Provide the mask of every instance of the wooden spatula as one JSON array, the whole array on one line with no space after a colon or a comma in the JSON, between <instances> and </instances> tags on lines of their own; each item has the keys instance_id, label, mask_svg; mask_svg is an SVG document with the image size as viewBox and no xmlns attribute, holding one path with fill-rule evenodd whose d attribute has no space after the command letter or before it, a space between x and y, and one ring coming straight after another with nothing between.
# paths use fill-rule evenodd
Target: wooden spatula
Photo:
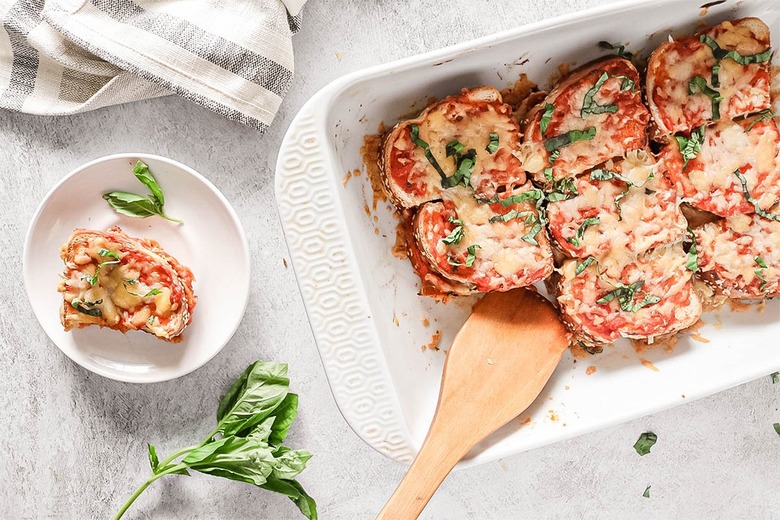
<instances>
[{"instance_id":1,"label":"wooden spatula","mask_svg":"<svg viewBox=\"0 0 780 520\"><path fill-rule=\"evenodd\" d=\"M552 374L568 344L567 334L554 308L547 300L530 290L518 289L503 293L490 293L479 302L458 334L448 352L444 367L437 410L421 450L398 487L378 516L378 520L407 520L417 518L441 483L458 461L478 443L524 411L536 398Z\"/></svg>"}]
</instances>

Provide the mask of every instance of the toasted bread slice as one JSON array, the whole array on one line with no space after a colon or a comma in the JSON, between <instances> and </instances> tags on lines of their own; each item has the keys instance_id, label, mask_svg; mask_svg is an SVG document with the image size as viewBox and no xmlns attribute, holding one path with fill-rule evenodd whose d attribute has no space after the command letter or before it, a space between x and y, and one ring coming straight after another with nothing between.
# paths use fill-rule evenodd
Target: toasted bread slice
<instances>
[{"instance_id":1,"label":"toasted bread slice","mask_svg":"<svg viewBox=\"0 0 780 520\"><path fill-rule=\"evenodd\" d=\"M661 134L686 133L713 120L727 120L770 108L770 37L768 27L758 18L743 18L706 28L692 37L683 38L664 43L653 52L648 63L646 83L647 99L655 125ZM745 63L738 62L733 56L725 57L728 51L736 51Z\"/></svg>"},{"instance_id":2,"label":"toasted bread slice","mask_svg":"<svg viewBox=\"0 0 780 520\"><path fill-rule=\"evenodd\" d=\"M142 330L167 341L175 341L190 322L197 300L192 288L193 278L191 271L161 249L159 244L153 240L128 237L118 226L104 231L76 229L61 249L60 254L66 266L58 290L64 295L61 310L61 320L66 331L91 325L96 325L121 331Z\"/></svg>"},{"instance_id":3,"label":"toasted bread slice","mask_svg":"<svg viewBox=\"0 0 780 520\"><path fill-rule=\"evenodd\" d=\"M574 180L577 196L566 200L550 202L548 206L549 226L551 237L568 256L578 258L595 257L599 259L608 256L623 258L640 254L662 245L680 241L685 234L687 223L679 207L677 193L664 175L661 167L648 151L639 150L628 152L625 159L610 161Z\"/></svg>"},{"instance_id":4,"label":"toasted bread slice","mask_svg":"<svg viewBox=\"0 0 780 520\"><path fill-rule=\"evenodd\" d=\"M450 186L445 179L455 174L462 159L473 151L473 168L463 168L470 176L459 183L471 187L480 197L489 198L495 195L497 187L521 185L525 182L525 173L516 154L519 148L519 129L512 117L512 108L503 103L499 91L492 87L483 87L470 90L464 89L460 94L448 97L424 110L418 118L401 122L390 131L383 141L380 160L380 166L383 182L394 204L400 209L416 207L428 201L439 199L441 192ZM448 156L448 144L459 143L458 152L451 148Z\"/></svg>"},{"instance_id":5,"label":"toasted bread slice","mask_svg":"<svg viewBox=\"0 0 780 520\"><path fill-rule=\"evenodd\" d=\"M510 192L500 194L490 201L476 200L468 190L462 188L445 191L442 202L431 202L422 205L414 217L413 228L415 241L429 265L447 279L471 287L478 292L501 291L530 285L547 277L553 270L552 251L536 205L542 193L528 183Z\"/></svg>"},{"instance_id":6,"label":"toasted bread slice","mask_svg":"<svg viewBox=\"0 0 780 520\"><path fill-rule=\"evenodd\" d=\"M573 72L554 87L545 100L529 112L522 153L524 165L535 181L542 184L568 177L573 177L612 158L623 156L628 150L643 149L648 144L647 127L649 114L641 99L638 71L630 61L619 57L611 57L587 65Z\"/></svg>"},{"instance_id":7,"label":"toasted bread slice","mask_svg":"<svg viewBox=\"0 0 780 520\"><path fill-rule=\"evenodd\" d=\"M731 298L742 299L768 298L780 295L780 222L754 214L752 215L738 215L705 225L695 231L697 243L698 260L701 278L719 292ZM778 208L773 214L780 218L780 208Z\"/></svg>"},{"instance_id":8,"label":"toasted bread slice","mask_svg":"<svg viewBox=\"0 0 780 520\"><path fill-rule=\"evenodd\" d=\"M684 201L697 208L724 217L755 212L755 203L763 210L773 206L780 196L780 133L774 121L751 118L739 122L723 121L711 126L699 129L695 133L705 132L701 140L700 151L686 163L680 151L680 142L673 138L663 152L664 160L668 167L670 177L678 187ZM746 195L745 189L750 194L750 201Z\"/></svg>"},{"instance_id":9,"label":"toasted bread slice","mask_svg":"<svg viewBox=\"0 0 780 520\"><path fill-rule=\"evenodd\" d=\"M608 344L620 338L646 339L680 331L697 323L702 311L701 302L693 290L692 272L686 268L686 254L679 242L673 245L657 248L634 259L626 258L622 263L613 258L610 262L596 262L585 264L580 260L567 260L560 269L561 273L557 289L557 297L563 320L581 341L592 345Z\"/></svg>"}]
</instances>

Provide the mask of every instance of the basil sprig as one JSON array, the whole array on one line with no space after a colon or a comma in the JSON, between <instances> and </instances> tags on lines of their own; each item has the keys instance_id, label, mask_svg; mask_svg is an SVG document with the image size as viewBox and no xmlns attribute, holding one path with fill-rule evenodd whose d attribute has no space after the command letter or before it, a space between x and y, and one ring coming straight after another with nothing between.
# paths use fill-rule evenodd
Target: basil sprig
<instances>
[{"instance_id":1,"label":"basil sprig","mask_svg":"<svg viewBox=\"0 0 780 520\"><path fill-rule=\"evenodd\" d=\"M708 85L706 79L700 76L695 76L689 80L688 87L688 91L689 95L693 95L697 93L702 93L711 99L711 105L712 119L716 120L720 119L719 105L723 98L719 92Z\"/></svg>"},{"instance_id":2,"label":"basil sprig","mask_svg":"<svg viewBox=\"0 0 780 520\"><path fill-rule=\"evenodd\" d=\"M576 247L580 247L580 241L584 238L584 233L589 227L597 225L600 223L599 217L590 217L585 219L576 232L576 234L574 237L570 237L567 241Z\"/></svg>"},{"instance_id":3,"label":"basil sprig","mask_svg":"<svg viewBox=\"0 0 780 520\"><path fill-rule=\"evenodd\" d=\"M686 268L691 271L695 273L699 271L700 267L698 262L698 258L697 243L696 236L694 232L691 228L687 228L686 234L687 233L691 240L691 245L688 251L687 255Z\"/></svg>"},{"instance_id":4,"label":"basil sprig","mask_svg":"<svg viewBox=\"0 0 780 520\"><path fill-rule=\"evenodd\" d=\"M682 170L685 171L686 168L689 161L697 157L701 150L704 140L706 129L706 125L701 125L701 126L692 130L689 139L682 136L674 136L677 142L684 161Z\"/></svg>"},{"instance_id":5,"label":"basil sprig","mask_svg":"<svg viewBox=\"0 0 780 520\"><path fill-rule=\"evenodd\" d=\"M165 202L164 194L146 164L139 160L133 168L133 172L136 178L150 190L151 194L146 197L134 193L119 191L114 191L103 194L102 198L118 213L132 217L145 218L156 215L173 222L182 223L182 221L171 217L166 214L163 207Z\"/></svg>"},{"instance_id":6,"label":"basil sprig","mask_svg":"<svg viewBox=\"0 0 780 520\"><path fill-rule=\"evenodd\" d=\"M603 85L609 78L609 74L607 72L603 72L593 87L588 90L585 95L583 101L580 114L581 118L585 118L587 115L592 114L615 113L618 109L617 105L611 104L605 105L601 105L595 102L594 98L596 94Z\"/></svg>"},{"instance_id":7,"label":"basil sprig","mask_svg":"<svg viewBox=\"0 0 780 520\"><path fill-rule=\"evenodd\" d=\"M220 401L217 412L217 427L198 445L179 450L161 462L153 445L148 445L148 455L152 474L127 501L115 516L115 520L119 520L139 495L153 482L166 475L179 474L188 475L190 470L252 484L264 489L285 495L294 502L304 516L311 520L317 520L316 503L306 492L295 477L303 471L312 454L305 450L292 450L283 444L298 411L298 396L288 391L289 384L287 364L258 361L249 366L233 384Z\"/></svg>"},{"instance_id":8,"label":"basil sprig","mask_svg":"<svg viewBox=\"0 0 780 520\"><path fill-rule=\"evenodd\" d=\"M545 148L548 152L552 152L561 148L569 145L578 141L592 140L596 134L596 128L592 126L582 130L572 130L563 134L547 139L544 143Z\"/></svg>"},{"instance_id":9,"label":"basil sprig","mask_svg":"<svg viewBox=\"0 0 780 520\"><path fill-rule=\"evenodd\" d=\"M747 184L747 179L738 167L733 173L737 176L741 184L744 196L748 203L752 204L756 213L760 216L769 220L780 221L780 215L775 215L767 212L759 206L758 202L750 193Z\"/></svg>"},{"instance_id":10,"label":"basil sprig","mask_svg":"<svg viewBox=\"0 0 780 520\"><path fill-rule=\"evenodd\" d=\"M455 245L460 243L463 238L465 234L464 228L462 220L450 217L448 222L455 224L455 226L451 232L444 238L442 240L443 243L447 245Z\"/></svg>"},{"instance_id":11,"label":"basil sprig","mask_svg":"<svg viewBox=\"0 0 780 520\"><path fill-rule=\"evenodd\" d=\"M643 455L649 454L652 447L657 441L657 435L652 432L643 432L640 436L636 442L633 447L640 456L645 456Z\"/></svg>"},{"instance_id":12,"label":"basil sprig","mask_svg":"<svg viewBox=\"0 0 780 520\"><path fill-rule=\"evenodd\" d=\"M641 301L635 303L634 298L636 294L643 286L646 281L640 280L628 285L618 282L615 286L616 288L597 300L596 304L605 304L617 299L620 305L621 310L628 312L636 312L644 307L656 304L661 301L661 298L645 293L645 298Z\"/></svg>"}]
</instances>

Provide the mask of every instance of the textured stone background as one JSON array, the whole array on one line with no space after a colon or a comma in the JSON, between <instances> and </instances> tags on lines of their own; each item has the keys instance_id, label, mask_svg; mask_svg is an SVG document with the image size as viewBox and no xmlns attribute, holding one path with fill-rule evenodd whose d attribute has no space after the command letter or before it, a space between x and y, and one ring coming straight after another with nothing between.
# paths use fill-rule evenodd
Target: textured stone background
<instances>
[{"instance_id":1,"label":"textured stone background","mask_svg":"<svg viewBox=\"0 0 780 520\"><path fill-rule=\"evenodd\" d=\"M273 176L277 150L288 124L304 101L327 82L348 72L568 12L608 3L604 0L562 0L542 2L452 0L447 2L312 0L305 10L305 26L295 40L297 78L272 129L263 136L174 97L109 108L59 120L0 112L0 248L2 261L0 327L2 350L0 357L0 518L109 518L148 472L144 442L154 442L162 454L198 440L211 429L217 396L250 361L261 358L289 361L294 390L301 395L302 410L289 442L316 453L301 481L317 499L322 519L372 518L405 470L364 445L342 420L327 385L292 273L281 262L287 255L273 196ZM121 151L146 151L178 159L209 177L234 205L246 229L252 251L253 277L249 307L241 327L221 354L200 370L177 381L151 385L122 384L95 376L72 363L47 340L27 304L21 276L23 237L37 204L58 178L89 159ZM705 399L633 422L451 475L425 512L424 518L471 519L528 518L780 518L780 440L770 425L780 420L780 387L764 378ZM242 484L196 474L193 478L169 477L154 484L137 502L126 518L185 519L298 519L288 500ZM640 458L631 448L638 434L651 427L660 438L651 455ZM650 500L641 496L647 484L652 485Z\"/></svg>"}]
</instances>

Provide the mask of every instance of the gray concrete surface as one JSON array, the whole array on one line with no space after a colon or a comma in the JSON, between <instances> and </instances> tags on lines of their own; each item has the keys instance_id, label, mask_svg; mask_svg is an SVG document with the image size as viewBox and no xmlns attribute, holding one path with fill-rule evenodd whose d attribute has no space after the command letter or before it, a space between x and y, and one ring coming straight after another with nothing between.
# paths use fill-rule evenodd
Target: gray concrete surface
<instances>
[{"instance_id":1,"label":"gray concrete surface","mask_svg":"<svg viewBox=\"0 0 780 520\"><path fill-rule=\"evenodd\" d=\"M446 2L312 0L305 10L305 27L295 39L296 79L273 128L264 136L175 97L109 108L73 117L52 119L0 112L0 292L6 299L0 310L0 461L0 519L109 518L148 473L144 442L153 442L162 454L198 440L211 429L217 397L248 363L258 358L289 361L294 388L301 396L301 413L290 439L291 445L310 449L316 455L301 480L317 501L322 519L372 518L405 470L364 445L342 419L331 397L291 270L281 262L287 255L273 196L273 168L284 131L302 103L321 86L344 73L567 12L608 3L604 0L563 0L535 3L504 0L489 3L457 0ZM68 171L92 158L120 151L147 151L178 159L208 176L234 205L247 231L254 267L249 309L237 333L221 354L200 370L177 381L143 386L114 382L89 373L68 360L44 335L27 304L21 277L21 259L24 234L35 208L48 189ZM619 426L451 475L424 514L424 518L449 519L559 518L780 519L780 439L770 425L780 420L780 387L763 378L703 400ZM190 478L173 476L156 483L131 508L127 519L296 519L298 513L286 499L246 485L197 474ZM631 448L638 435L650 427L660 436L651 454L640 458ZM650 499L641 497L646 485L652 485Z\"/></svg>"}]
</instances>

